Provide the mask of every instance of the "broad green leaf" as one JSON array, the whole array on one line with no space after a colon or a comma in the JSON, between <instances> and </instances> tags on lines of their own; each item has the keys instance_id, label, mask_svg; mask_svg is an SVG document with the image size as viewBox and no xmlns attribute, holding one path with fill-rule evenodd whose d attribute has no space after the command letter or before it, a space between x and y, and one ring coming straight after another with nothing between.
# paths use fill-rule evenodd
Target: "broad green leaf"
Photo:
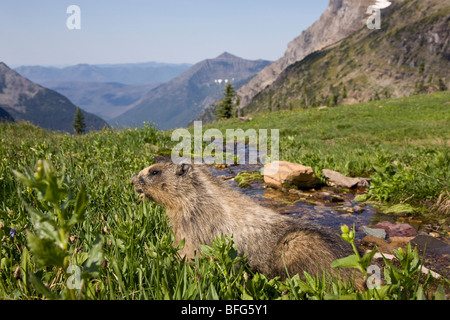
<instances>
[{"instance_id":1,"label":"broad green leaf","mask_svg":"<svg viewBox=\"0 0 450 320\"><path fill-rule=\"evenodd\" d=\"M207 299L210 300L219 300L219 296L212 282L210 285L210 287L208 291Z\"/></svg>"},{"instance_id":2,"label":"broad green leaf","mask_svg":"<svg viewBox=\"0 0 450 320\"><path fill-rule=\"evenodd\" d=\"M60 186L54 173L52 169L47 161L43 161L43 176L38 179L29 175L29 177L15 170L11 170L16 176L16 177L26 185L32 188L37 189L39 193L38 195L39 199L50 202L56 204L65 197L66 197L68 193L66 189Z\"/></svg>"},{"instance_id":3,"label":"broad green leaf","mask_svg":"<svg viewBox=\"0 0 450 320\"><path fill-rule=\"evenodd\" d=\"M357 293L353 293L351 294L340 295L334 294L327 294L324 296L324 300L358 300L358 296Z\"/></svg>"},{"instance_id":4,"label":"broad green leaf","mask_svg":"<svg viewBox=\"0 0 450 320\"><path fill-rule=\"evenodd\" d=\"M381 300L387 295L392 288L392 286L390 285L385 285L376 288L370 289L367 290L366 293L371 299L373 298Z\"/></svg>"},{"instance_id":5,"label":"broad green leaf","mask_svg":"<svg viewBox=\"0 0 450 320\"><path fill-rule=\"evenodd\" d=\"M304 276L310 288L315 292L317 291L316 282L314 278L308 273L305 270L304 275Z\"/></svg>"},{"instance_id":6,"label":"broad green leaf","mask_svg":"<svg viewBox=\"0 0 450 320\"><path fill-rule=\"evenodd\" d=\"M89 258L89 254L86 252L79 252L73 256L71 263L72 265L81 266L82 266L85 261Z\"/></svg>"},{"instance_id":7,"label":"broad green leaf","mask_svg":"<svg viewBox=\"0 0 450 320\"><path fill-rule=\"evenodd\" d=\"M88 204L88 197L85 189L83 185L79 191L76 198L73 214L70 219L68 223L69 228L77 223L80 223L84 221L85 217L85 210Z\"/></svg>"},{"instance_id":8,"label":"broad green leaf","mask_svg":"<svg viewBox=\"0 0 450 320\"><path fill-rule=\"evenodd\" d=\"M417 290L416 295L416 300L427 300L427 299L424 293L422 285L421 284Z\"/></svg>"},{"instance_id":9,"label":"broad green leaf","mask_svg":"<svg viewBox=\"0 0 450 320\"><path fill-rule=\"evenodd\" d=\"M48 299L53 300L57 300L58 298L58 296L52 292L51 291L48 287L43 284L41 280L37 276L32 273L30 273L30 281L33 286L39 293L43 295Z\"/></svg>"},{"instance_id":10,"label":"broad green leaf","mask_svg":"<svg viewBox=\"0 0 450 320\"><path fill-rule=\"evenodd\" d=\"M31 233L27 234L28 245L33 256L38 265L45 267L49 267L53 266L60 267L64 267L64 260L67 255L66 251L65 251L55 244L55 242L49 239L44 238L42 239Z\"/></svg>"},{"instance_id":11,"label":"broad green leaf","mask_svg":"<svg viewBox=\"0 0 450 320\"><path fill-rule=\"evenodd\" d=\"M86 262L85 263L82 274L82 277L87 278L95 277L98 276L99 270L104 258L102 247L103 245L103 237L98 237L95 241L93 247L90 248L89 252L89 256Z\"/></svg>"},{"instance_id":12,"label":"broad green leaf","mask_svg":"<svg viewBox=\"0 0 450 320\"><path fill-rule=\"evenodd\" d=\"M447 300L446 298L445 291L442 285L439 285L436 292L435 296L435 300Z\"/></svg>"},{"instance_id":13,"label":"broad green leaf","mask_svg":"<svg viewBox=\"0 0 450 320\"><path fill-rule=\"evenodd\" d=\"M176 249L178 252L178 250L182 250L184 248L185 244L185 239L183 238L182 240L178 245Z\"/></svg>"},{"instance_id":14,"label":"broad green leaf","mask_svg":"<svg viewBox=\"0 0 450 320\"><path fill-rule=\"evenodd\" d=\"M331 263L331 267L336 268L356 268L361 269L359 264L358 257L355 255L351 255L344 258L338 259L334 261Z\"/></svg>"},{"instance_id":15,"label":"broad green leaf","mask_svg":"<svg viewBox=\"0 0 450 320\"><path fill-rule=\"evenodd\" d=\"M21 273L21 277L24 284L25 291L27 294L28 290L28 281L29 283L28 275L30 271L31 259L28 249L26 247L22 249L20 265Z\"/></svg>"},{"instance_id":16,"label":"broad green leaf","mask_svg":"<svg viewBox=\"0 0 450 320\"><path fill-rule=\"evenodd\" d=\"M28 214L29 212L31 222L33 225L36 236L40 238L46 238L54 241L62 245L59 232L58 233L57 226L55 220L49 217L30 206L27 206Z\"/></svg>"},{"instance_id":17,"label":"broad green leaf","mask_svg":"<svg viewBox=\"0 0 450 320\"><path fill-rule=\"evenodd\" d=\"M31 188L37 189L39 193L39 198L42 199L42 195L46 193L45 192L47 185L44 181L38 181L33 178L29 178L25 175L15 170L11 170L17 178L23 183L27 186Z\"/></svg>"},{"instance_id":18,"label":"broad green leaf","mask_svg":"<svg viewBox=\"0 0 450 320\"><path fill-rule=\"evenodd\" d=\"M12 171L14 174L21 182L30 187L33 187L33 184L31 180L23 174L15 170L12 170Z\"/></svg>"},{"instance_id":19,"label":"broad green leaf","mask_svg":"<svg viewBox=\"0 0 450 320\"><path fill-rule=\"evenodd\" d=\"M309 284L299 279L296 283L302 292L307 293L314 293L314 292L313 288L309 286Z\"/></svg>"},{"instance_id":20,"label":"broad green leaf","mask_svg":"<svg viewBox=\"0 0 450 320\"><path fill-rule=\"evenodd\" d=\"M200 245L200 248L202 252L203 253L208 256L211 256L213 253L214 249L212 247L205 245Z\"/></svg>"},{"instance_id":21,"label":"broad green leaf","mask_svg":"<svg viewBox=\"0 0 450 320\"><path fill-rule=\"evenodd\" d=\"M364 270L368 270L367 269L371 263L373 256L376 254L377 250L376 248L370 252L366 253L360 260L360 265Z\"/></svg>"},{"instance_id":22,"label":"broad green leaf","mask_svg":"<svg viewBox=\"0 0 450 320\"><path fill-rule=\"evenodd\" d=\"M83 221L85 209L88 203L88 197L84 186L81 186L80 190L77 195L74 210L74 214L77 218L77 222L79 222Z\"/></svg>"}]
</instances>

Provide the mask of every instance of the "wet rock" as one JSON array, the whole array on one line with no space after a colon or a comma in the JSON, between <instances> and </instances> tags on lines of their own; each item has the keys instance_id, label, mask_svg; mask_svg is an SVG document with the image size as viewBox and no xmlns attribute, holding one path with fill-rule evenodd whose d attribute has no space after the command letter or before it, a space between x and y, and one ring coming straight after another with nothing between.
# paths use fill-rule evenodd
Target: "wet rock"
<instances>
[{"instance_id":1,"label":"wet rock","mask_svg":"<svg viewBox=\"0 0 450 320\"><path fill-rule=\"evenodd\" d=\"M388 242L386 240L370 235L368 235L359 241L362 246L365 246L371 248L375 247L375 245L379 248L383 248L388 246Z\"/></svg>"},{"instance_id":2,"label":"wet rock","mask_svg":"<svg viewBox=\"0 0 450 320\"><path fill-rule=\"evenodd\" d=\"M354 212L359 213L361 213L365 211L366 210L362 207L364 206L355 206L354 208Z\"/></svg>"},{"instance_id":3,"label":"wet rock","mask_svg":"<svg viewBox=\"0 0 450 320\"><path fill-rule=\"evenodd\" d=\"M305 193L300 190L295 189L291 189L290 188L289 193L298 195L299 196L305 198L311 198L314 196L311 194Z\"/></svg>"},{"instance_id":4,"label":"wet rock","mask_svg":"<svg viewBox=\"0 0 450 320\"><path fill-rule=\"evenodd\" d=\"M430 232L429 235L435 238L439 238L440 236L440 234L436 232Z\"/></svg>"},{"instance_id":5,"label":"wet rock","mask_svg":"<svg viewBox=\"0 0 450 320\"><path fill-rule=\"evenodd\" d=\"M394 250L398 250L400 248L406 250L407 244L415 237L395 237L391 238L391 243L385 240L371 235L368 235L360 240L360 245L364 247L372 249L376 246L379 251L385 254L394 254Z\"/></svg>"},{"instance_id":6,"label":"wet rock","mask_svg":"<svg viewBox=\"0 0 450 320\"><path fill-rule=\"evenodd\" d=\"M295 186L301 189L310 189L314 187L319 184L319 181L311 167L304 166L299 164L283 161L274 161L276 162L269 163L264 166L264 182L268 185L272 187L279 188L290 186Z\"/></svg>"},{"instance_id":7,"label":"wet rock","mask_svg":"<svg viewBox=\"0 0 450 320\"><path fill-rule=\"evenodd\" d=\"M401 236L408 237L417 235L417 230L416 232L415 228L410 225L405 223L395 224L385 221L383 221L374 226L374 228L384 229L388 234L390 237Z\"/></svg>"},{"instance_id":8,"label":"wet rock","mask_svg":"<svg viewBox=\"0 0 450 320\"><path fill-rule=\"evenodd\" d=\"M449 256L450 256L450 245L431 236L426 234L418 234L412 241L411 239L411 243L417 246L423 251L425 247L427 252L430 252L442 255Z\"/></svg>"},{"instance_id":9,"label":"wet rock","mask_svg":"<svg viewBox=\"0 0 450 320\"><path fill-rule=\"evenodd\" d=\"M337 212L340 212L346 214L353 214L355 212L353 207L342 206L338 206L334 208Z\"/></svg>"},{"instance_id":10,"label":"wet rock","mask_svg":"<svg viewBox=\"0 0 450 320\"><path fill-rule=\"evenodd\" d=\"M340 173L332 170L327 169L323 169L322 171L323 175L327 178L330 184L331 185L337 187L346 188L350 189L360 187L364 187L364 188L369 186L369 181L368 179L360 178L353 178L347 177Z\"/></svg>"},{"instance_id":11,"label":"wet rock","mask_svg":"<svg viewBox=\"0 0 450 320\"><path fill-rule=\"evenodd\" d=\"M375 228L371 228L364 226L362 228L363 232L367 234L368 235L382 239L385 239L387 234L385 230L383 229Z\"/></svg>"},{"instance_id":12,"label":"wet rock","mask_svg":"<svg viewBox=\"0 0 450 320\"><path fill-rule=\"evenodd\" d=\"M217 178L224 180L230 180L235 179L231 176L223 175L218 175Z\"/></svg>"},{"instance_id":13,"label":"wet rock","mask_svg":"<svg viewBox=\"0 0 450 320\"><path fill-rule=\"evenodd\" d=\"M406 248L407 244L415 238L413 237L391 237L390 240L391 241L389 245L392 249L405 248Z\"/></svg>"},{"instance_id":14,"label":"wet rock","mask_svg":"<svg viewBox=\"0 0 450 320\"><path fill-rule=\"evenodd\" d=\"M224 169L232 166L230 165L232 164L215 164L214 167L218 169Z\"/></svg>"},{"instance_id":15,"label":"wet rock","mask_svg":"<svg viewBox=\"0 0 450 320\"><path fill-rule=\"evenodd\" d=\"M343 202L346 200L341 196L337 195L330 192L318 192L314 194L314 197L320 200L332 202L334 203L339 202Z\"/></svg>"}]
</instances>

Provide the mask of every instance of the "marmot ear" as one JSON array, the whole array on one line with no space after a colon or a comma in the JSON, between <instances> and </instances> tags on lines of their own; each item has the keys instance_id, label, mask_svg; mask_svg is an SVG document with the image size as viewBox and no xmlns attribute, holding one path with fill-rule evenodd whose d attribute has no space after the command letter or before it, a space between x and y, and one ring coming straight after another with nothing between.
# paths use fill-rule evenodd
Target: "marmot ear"
<instances>
[{"instance_id":1,"label":"marmot ear","mask_svg":"<svg viewBox=\"0 0 450 320\"><path fill-rule=\"evenodd\" d=\"M163 163L170 162L170 158L164 156L160 156L159 155L155 156L155 163Z\"/></svg>"},{"instance_id":2,"label":"marmot ear","mask_svg":"<svg viewBox=\"0 0 450 320\"><path fill-rule=\"evenodd\" d=\"M192 165L190 164L184 163L177 166L176 175L179 176L184 176L192 169Z\"/></svg>"}]
</instances>

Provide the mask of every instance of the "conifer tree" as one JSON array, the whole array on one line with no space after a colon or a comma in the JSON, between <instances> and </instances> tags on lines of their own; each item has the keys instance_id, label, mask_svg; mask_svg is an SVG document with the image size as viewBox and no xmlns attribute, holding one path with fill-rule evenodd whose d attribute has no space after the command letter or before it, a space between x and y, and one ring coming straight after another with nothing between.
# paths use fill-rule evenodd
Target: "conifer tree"
<instances>
[{"instance_id":1,"label":"conifer tree","mask_svg":"<svg viewBox=\"0 0 450 320\"><path fill-rule=\"evenodd\" d=\"M228 84L225 89L225 97L217 104L216 109L216 118L219 119L227 119L232 117L233 115L234 104L233 102L236 97L236 93L232 85Z\"/></svg>"},{"instance_id":2,"label":"conifer tree","mask_svg":"<svg viewBox=\"0 0 450 320\"><path fill-rule=\"evenodd\" d=\"M73 127L75 134L80 135L84 133L86 127L84 117L79 107L77 107L73 123Z\"/></svg>"}]
</instances>

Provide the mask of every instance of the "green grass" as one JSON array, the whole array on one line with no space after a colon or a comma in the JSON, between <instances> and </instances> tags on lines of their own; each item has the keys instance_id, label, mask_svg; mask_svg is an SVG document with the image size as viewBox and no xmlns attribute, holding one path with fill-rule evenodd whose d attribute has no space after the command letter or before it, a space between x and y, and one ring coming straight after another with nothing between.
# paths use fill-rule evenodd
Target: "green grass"
<instances>
[{"instance_id":1,"label":"green grass","mask_svg":"<svg viewBox=\"0 0 450 320\"><path fill-rule=\"evenodd\" d=\"M296 276L284 282L251 272L242 258L237 256L231 241L221 238L208 247L203 247L204 256L200 256L192 263L185 263L178 255L164 209L149 201L137 206L137 197L129 182L130 177L154 161L155 150L166 150L172 146L169 133L159 132L149 125L139 129L105 130L80 136L73 136L49 132L25 123L18 124L0 123L0 299L47 299L51 298L118 299L333 299L337 298L360 299L410 299L442 297L442 290L416 286L416 281L403 282L399 280L381 291L356 292L351 283L343 283L321 274ZM231 121L215 124L219 128L281 128L281 158L313 166L316 170L327 167L351 175L368 176L381 181L370 191L373 198L382 197L385 183L390 201L420 202L431 200L448 189L449 106L442 104L450 99L450 93L334 108L323 111L311 110L272 113L255 117L252 122L242 123ZM39 175L36 166L39 160L46 160L52 167L53 183L59 191L52 193L46 189L47 184L28 185L16 177L12 170L25 174L31 180ZM82 267L84 283L81 290L70 290L67 285L71 273L65 269L68 264ZM406 177L412 185L405 189L395 190L398 185L404 186ZM59 249L53 245L59 242L63 244ZM402 165L391 165L395 159ZM403 164L413 169L403 169Z\"/></svg>"}]
</instances>

